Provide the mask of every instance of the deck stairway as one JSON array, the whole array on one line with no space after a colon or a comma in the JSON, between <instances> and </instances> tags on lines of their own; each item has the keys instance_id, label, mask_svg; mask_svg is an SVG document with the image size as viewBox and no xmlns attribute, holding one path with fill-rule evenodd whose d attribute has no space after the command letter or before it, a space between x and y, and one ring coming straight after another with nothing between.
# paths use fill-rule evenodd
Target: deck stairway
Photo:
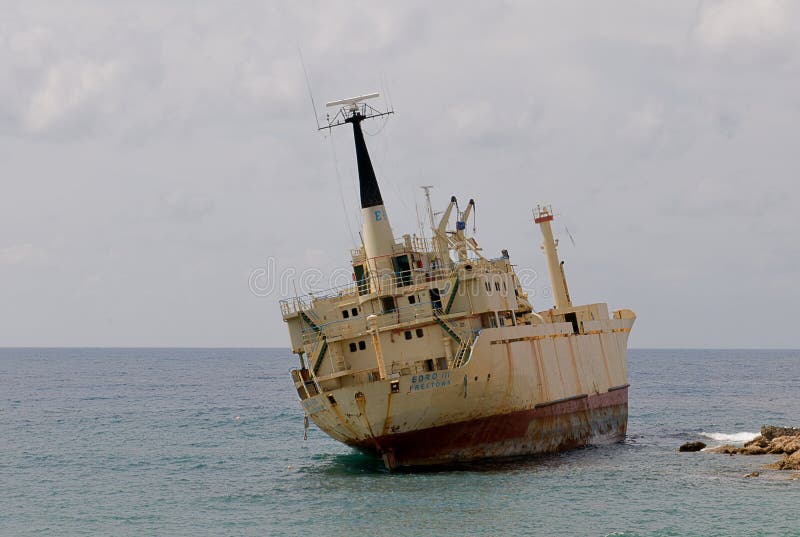
<instances>
[{"instance_id":1,"label":"deck stairway","mask_svg":"<svg viewBox=\"0 0 800 537\"><path fill-rule=\"evenodd\" d=\"M458 333L458 328L448 321L443 315L441 311L434 309L433 314L434 318L437 323L450 337L460 345L463 343L461 338Z\"/></svg>"},{"instance_id":2,"label":"deck stairway","mask_svg":"<svg viewBox=\"0 0 800 537\"><path fill-rule=\"evenodd\" d=\"M464 339L457 352L455 358L454 356L452 367L455 368L459 367L463 365L469 360L473 343L474 343L474 338L471 337Z\"/></svg>"},{"instance_id":3,"label":"deck stairway","mask_svg":"<svg viewBox=\"0 0 800 537\"><path fill-rule=\"evenodd\" d=\"M460 282L457 271L453 271L449 279L449 283L450 291L448 294L447 302L443 310L444 314L449 314L451 308L458 290Z\"/></svg>"},{"instance_id":4,"label":"deck stairway","mask_svg":"<svg viewBox=\"0 0 800 537\"><path fill-rule=\"evenodd\" d=\"M320 366L328 348L327 340L325 335L320 331L313 350L310 356L314 356L314 362L313 371L315 375L318 373Z\"/></svg>"}]
</instances>

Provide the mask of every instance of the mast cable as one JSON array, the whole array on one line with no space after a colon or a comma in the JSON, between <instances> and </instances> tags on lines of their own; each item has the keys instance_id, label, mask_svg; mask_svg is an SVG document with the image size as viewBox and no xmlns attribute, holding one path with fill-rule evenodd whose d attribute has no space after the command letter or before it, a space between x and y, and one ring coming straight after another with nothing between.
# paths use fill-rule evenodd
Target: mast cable
<instances>
[{"instance_id":1,"label":"mast cable","mask_svg":"<svg viewBox=\"0 0 800 537\"><path fill-rule=\"evenodd\" d=\"M309 77L306 68L304 60L301 49L298 42L297 48L300 61L301 65L304 75L308 92L314 115L316 124L319 131L320 127L319 119L317 113L312 91Z\"/></svg>"},{"instance_id":2,"label":"mast cable","mask_svg":"<svg viewBox=\"0 0 800 537\"><path fill-rule=\"evenodd\" d=\"M338 188L343 209L343 213L350 236L354 247L358 247L350 221L343 191L341 175L340 176L338 160L332 135L328 137L330 140L336 175Z\"/></svg>"}]
</instances>

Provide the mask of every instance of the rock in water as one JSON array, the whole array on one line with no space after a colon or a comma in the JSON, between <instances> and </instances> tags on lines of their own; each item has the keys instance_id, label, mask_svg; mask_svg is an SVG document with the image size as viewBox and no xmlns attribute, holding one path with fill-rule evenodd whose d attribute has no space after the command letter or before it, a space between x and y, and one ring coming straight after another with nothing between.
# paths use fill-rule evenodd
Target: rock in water
<instances>
[{"instance_id":1,"label":"rock in water","mask_svg":"<svg viewBox=\"0 0 800 537\"><path fill-rule=\"evenodd\" d=\"M765 468L781 470L800 470L800 451L797 451L790 455L785 455L784 458L772 464L765 466Z\"/></svg>"},{"instance_id":2,"label":"rock in water","mask_svg":"<svg viewBox=\"0 0 800 537\"><path fill-rule=\"evenodd\" d=\"M769 446L769 442L763 435L759 435L752 440L744 444L744 448L755 446L762 448L766 448Z\"/></svg>"},{"instance_id":3,"label":"rock in water","mask_svg":"<svg viewBox=\"0 0 800 537\"><path fill-rule=\"evenodd\" d=\"M775 438L783 436L800 436L800 428L786 427L779 427L767 425L761 426L761 436L765 439L770 442Z\"/></svg>"},{"instance_id":4,"label":"rock in water","mask_svg":"<svg viewBox=\"0 0 800 537\"><path fill-rule=\"evenodd\" d=\"M773 439L770 443L767 451L772 454L785 454L789 455L792 454L800 449L800 436L780 436Z\"/></svg>"},{"instance_id":5,"label":"rock in water","mask_svg":"<svg viewBox=\"0 0 800 537\"><path fill-rule=\"evenodd\" d=\"M766 425L761 427L761 435L746 443L741 448L733 445L725 445L709 449L708 452L712 453L752 455L761 455L765 454L784 455L782 459L774 463L764 466L764 468L782 470L800 470L800 428L768 426ZM693 444L700 444L705 447L701 442L691 442L681 446L680 451L698 451L689 447ZM756 477L759 472L754 472L744 477Z\"/></svg>"},{"instance_id":6,"label":"rock in water","mask_svg":"<svg viewBox=\"0 0 800 537\"><path fill-rule=\"evenodd\" d=\"M716 453L729 454L731 455L739 453L741 448L728 444L720 446L708 450L707 452L712 453Z\"/></svg>"},{"instance_id":7,"label":"rock in water","mask_svg":"<svg viewBox=\"0 0 800 537\"><path fill-rule=\"evenodd\" d=\"M701 450L705 448L706 444L702 442L698 441L688 442L684 444L679 447L679 452L696 452Z\"/></svg>"},{"instance_id":8,"label":"rock in water","mask_svg":"<svg viewBox=\"0 0 800 537\"><path fill-rule=\"evenodd\" d=\"M737 453L748 455L760 455L767 454L768 450L766 448L755 445L746 446L739 449Z\"/></svg>"}]
</instances>

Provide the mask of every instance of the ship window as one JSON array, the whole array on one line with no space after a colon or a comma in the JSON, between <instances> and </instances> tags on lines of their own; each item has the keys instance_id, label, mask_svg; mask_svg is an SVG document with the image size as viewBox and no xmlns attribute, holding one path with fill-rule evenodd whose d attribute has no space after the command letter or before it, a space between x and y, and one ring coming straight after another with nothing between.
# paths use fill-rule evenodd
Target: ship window
<instances>
[{"instance_id":1,"label":"ship window","mask_svg":"<svg viewBox=\"0 0 800 537\"><path fill-rule=\"evenodd\" d=\"M436 359L437 369L442 370L446 370L448 365L445 357L440 357Z\"/></svg>"},{"instance_id":2,"label":"ship window","mask_svg":"<svg viewBox=\"0 0 800 537\"><path fill-rule=\"evenodd\" d=\"M428 359L424 360L424 367L425 371L433 371L434 369L434 363L433 359Z\"/></svg>"},{"instance_id":3,"label":"ship window","mask_svg":"<svg viewBox=\"0 0 800 537\"><path fill-rule=\"evenodd\" d=\"M396 280L398 286L405 286L412 283L411 274L411 266L409 260L408 255L402 255L392 258L393 267L395 272Z\"/></svg>"},{"instance_id":4,"label":"ship window","mask_svg":"<svg viewBox=\"0 0 800 537\"><path fill-rule=\"evenodd\" d=\"M342 316L345 320L346 319L349 317L349 313L348 310L343 310L342 312Z\"/></svg>"},{"instance_id":5,"label":"ship window","mask_svg":"<svg viewBox=\"0 0 800 537\"><path fill-rule=\"evenodd\" d=\"M357 348L357 346L355 342L351 342L350 344L349 342L349 348L350 352L356 352Z\"/></svg>"},{"instance_id":6,"label":"ship window","mask_svg":"<svg viewBox=\"0 0 800 537\"><path fill-rule=\"evenodd\" d=\"M500 291L500 286L499 282L495 281L494 284L496 290L499 291Z\"/></svg>"},{"instance_id":7,"label":"ship window","mask_svg":"<svg viewBox=\"0 0 800 537\"><path fill-rule=\"evenodd\" d=\"M351 315L353 316L357 316L358 314L358 308L352 308L351 311Z\"/></svg>"},{"instance_id":8,"label":"ship window","mask_svg":"<svg viewBox=\"0 0 800 537\"><path fill-rule=\"evenodd\" d=\"M392 393L399 393L399 381L395 380L390 382L391 392Z\"/></svg>"},{"instance_id":9,"label":"ship window","mask_svg":"<svg viewBox=\"0 0 800 537\"><path fill-rule=\"evenodd\" d=\"M440 292L438 288L430 288L429 293L433 309L438 310L442 310L442 304L441 299Z\"/></svg>"},{"instance_id":10,"label":"ship window","mask_svg":"<svg viewBox=\"0 0 800 537\"><path fill-rule=\"evenodd\" d=\"M412 335L411 331L405 331L404 334L405 339L408 340L412 339Z\"/></svg>"},{"instance_id":11,"label":"ship window","mask_svg":"<svg viewBox=\"0 0 800 537\"><path fill-rule=\"evenodd\" d=\"M365 350L366 348L366 344L364 340L362 340L358 342L358 346L359 350Z\"/></svg>"},{"instance_id":12,"label":"ship window","mask_svg":"<svg viewBox=\"0 0 800 537\"><path fill-rule=\"evenodd\" d=\"M390 296L386 296L381 298L382 305L384 313L389 313L395 311L396 307L394 297Z\"/></svg>"},{"instance_id":13,"label":"ship window","mask_svg":"<svg viewBox=\"0 0 800 537\"><path fill-rule=\"evenodd\" d=\"M503 282L503 291L506 292L507 290L506 282L504 280Z\"/></svg>"},{"instance_id":14,"label":"ship window","mask_svg":"<svg viewBox=\"0 0 800 537\"><path fill-rule=\"evenodd\" d=\"M361 295L367 294L369 291L368 278L368 274L365 269L364 265L354 265L354 278L356 282L358 290L358 294Z\"/></svg>"},{"instance_id":15,"label":"ship window","mask_svg":"<svg viewBox=\"0 0 800 537\"><path fill-rule=\"evenodd\" d=\"M423 337L424 333L422 328L417 328L416 331L416 336L419 338Z\"/></svg>"},{"instance_id":16,"label":"ship window","mask_svg":"<svg viewBox=\"0 0 800 537\"><path fill-rule=\"evenodd\" d=\"M415 304L416 302L416 296L414 295L410 295L409 294L408 299L409 304Z\"/></svg>"},{"instance_id":17,"label":"ship window","mask_svg":"<svg viewBox=\"0 0 800 537\"><path fill-rule=\"evenodd\" d=\"M488 281L485 281L484 283L487 291L491 291L491 289L490 285Z\"/></svg>"},{"instance_id":18,"label":"ship window","mask_svg":"<svg viewBox=\"0 0 800 537\"><path fill-rule=\"evenodd\" d=\"M335 405L337 404L335 399L333 395L331 394L327 394L327 397L331 405Z\"/></svg>"},{"instance_id":19,"label":"ship window","mask_svg":"<svg viewBox=\"0 0 800 537\"><path fill-rule=\"evenodd\" d=\"M564 315L565 321L571 323L574 333L579 333L579 325L576 312L572 312Z\"/></svg>"}]
</instances>

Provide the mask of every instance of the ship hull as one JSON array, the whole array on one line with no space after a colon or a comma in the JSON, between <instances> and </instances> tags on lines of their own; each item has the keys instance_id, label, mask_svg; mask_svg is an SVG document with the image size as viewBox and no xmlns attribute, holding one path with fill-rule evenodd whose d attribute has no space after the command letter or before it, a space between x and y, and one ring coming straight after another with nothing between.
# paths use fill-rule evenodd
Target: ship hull
<instances>
[{"instance_id":1,"label":"ship hull","mask_svg":"<svg viewBox=\"0 0 800 537\"><path fill-rule=\"evenodd\" d=\"M583 322L584 333L574 333L572 324L564 323L487 328L482 330L473 345L469 360L459 367L422 373L395 374L391 377L347 386L325 386L320 393L302 400L305 414L326 433L341 442L382 458L388 468L449 464L472 460L559 452L589 444L623 439L626 433L628 394L626 351L628 335L635 318L631 311L616 311L614 318Z\"/></svg>"},{"instance_id":2,"label":"ship hull","mask_svg":"<svg viewBox=\"0 0 800 537\"><path fill-rule=\"evenodd\" d=\"M388 468L442 465L485 459L560 452L595 443L622 441L626 435L628 390L626 386L608 392L556 401L530 409L470 420L398 434L387 435L359 442L347 442L352 446L370 454L381 457Z\"/></svg>"}]
</instances>

